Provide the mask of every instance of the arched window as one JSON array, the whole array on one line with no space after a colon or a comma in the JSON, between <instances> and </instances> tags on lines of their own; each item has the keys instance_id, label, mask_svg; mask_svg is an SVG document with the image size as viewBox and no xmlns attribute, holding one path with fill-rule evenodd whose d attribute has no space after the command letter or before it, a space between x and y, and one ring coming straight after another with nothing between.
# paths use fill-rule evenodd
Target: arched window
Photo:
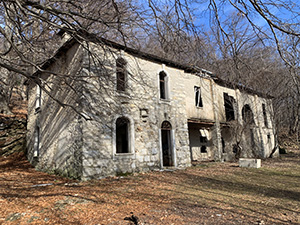
<instances>
[{"instance_id":1,"label":"arched window","mask_svg":"<svg viewBox=\"0 0 300 225\"><path fill-rule=\"evenodd\" d=\"M253 113L249 105L247 103L242 109L242 117L245 123L249 125L254 124L255 124L254 122L254 118Z\"/></svg>"},{"instance_id":2,"label":"arched window","mask_svg":"<svg viewBox=\"0 0 300 225\"><path fill-rule=\"evenodd\" d=\"M125 117L119 117L116 121L116 153L129 153L130 145L129 147L130 142L129 144L130 137L129 139L130 120Z\"/></svg>"},{"instance_id":3,"label":"arched window","mask_svg":"<svg viewBox=\"0 0 300 225\"><path fill-rule=\"evenodd\" d=\"M167 83L167 74L163 71L162 70L159 74L159 81L160 95L160 99L166 99L168 98L167 89L168 88Z\"/></svg>"},{"instance_id":4,"label":"arched window","mask_svg":"<svg viewBox=\"0 0 300 225\"><path fill-rule=\"evenodd\" d=\"M116 61L116 71L117 83L117 87L116 87L118 91L125 91L126 89L127 71L126 67L127 65L127 61L122 58L118 58Z\"/></svg>"},{"instance_id":5,"label":"arched window","mask_svg":"<svg viewBox=\"0 0 300 225\"><path fill-rule=\"evenodd\" d=\"M163 130L171 130L172 128L172 124L171 126L170 122L166 121L163 121L161 128Z\"/></svg>"}]
</instances>

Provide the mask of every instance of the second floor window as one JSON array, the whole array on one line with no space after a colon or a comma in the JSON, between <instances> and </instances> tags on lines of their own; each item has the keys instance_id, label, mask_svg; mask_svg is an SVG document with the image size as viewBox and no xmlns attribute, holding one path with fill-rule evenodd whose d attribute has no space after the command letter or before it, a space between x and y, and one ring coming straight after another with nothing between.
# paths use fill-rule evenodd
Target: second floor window
<instances>
[{"instance_id":1,"label":"second floor window","mask_svg":"<svg viewBox=\"0 0 300 225\"><path fill-rule=\"evenodd\" d=\"M165 72L161 71L159 74L159 82L160 88L159 86L160 90L160 99L167 99L167 74Z\"/></svg>"},{"instance_id":2,"label":"second floor window","mask_svg":"<svg viewBox=\"0 0 300 225\"><path fill-rule=\"evenodd\" d=\"M231 96L230 96L226 93L223 94L224 98L224 103L225 111L226 121L230 121L235 120L235 113L234 109L235 99Z\"/></svg>"},{"instance_id":3,"label":"second floor window","mask_svg":"<svg viewBox=\"0 0 300 225\"><path fill-rule=\"evenodd\" d=\"M262 104L262 108L263 112L264 123L265 127L268 127L268 122L266 109L266 105L264 104Z\"/></svg>"},{"instance_id":4,"label":"second floor window","mask_svg":"<svg viewBox=\"0 0 300 225\"><path fill-rule=\"evenodd\" d=\"M116 87L118 91L125 91L126 89L127 72L126 65L127 67L127 62L122 58L118 58L116 61L116 72L117 82Z\"/></svg>"},{"instance_id":5,"label":"second floor window","mask_svg":"<svg viewBox=\"0 0 300 225\"><path fill-rule=\"evenodd\" d=\"M203 107L202 99L201 95L201 91L200 87L194 86L195 100L195 106L198 107Z\"/></svg>"}]
</instances>

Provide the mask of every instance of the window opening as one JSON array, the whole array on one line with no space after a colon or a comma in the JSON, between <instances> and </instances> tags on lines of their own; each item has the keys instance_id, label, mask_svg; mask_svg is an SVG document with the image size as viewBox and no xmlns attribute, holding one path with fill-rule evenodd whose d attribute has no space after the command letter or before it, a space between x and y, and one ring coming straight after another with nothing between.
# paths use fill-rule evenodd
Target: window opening
<instances>
[{"instance_id":1,"label":"window opening","mask_svg":"<svg viewBox=\"0 0 300 225\"><path fill-rule=\"evenodd\" d=\"M159 74L160 88L160 98L163 99L167 99L166 90L166 80L167 76L165 72L161 71Z\"/></svg>"},{"instance_id":2,"label":"window opening","mask_svg":"<svg viewBox=\"0 0 300 225\"><path fill-rule=\"evenodd\" d=\"M208 139L207 141L207 137L201 136L200 137L200 142L203 143L207 143Z\"/></svg>"},{"instance_id":3,"label":"window opening","mask_svg":"<svg viewBox=\"0 0 300 225\"><path fill-rule=\"evenodd\" d=\"M207 153L207 147L205 145L201 147L201 153Z\"/></svg>"},{"instance_id":4,"label":"window opening","mask_svg":"<svg viewBox=\"0 0 300 225\"><path fill-rule=\"evenodd\" d=\"M256 144L254 131L255 130L251 129L250 130L251 144L252 148L255 148Z\"/></svg>"},{"instance_id":5,"label":"window opening","mask_svg":"<svg viewBox=\"0 0 300 225\"><path fill-rule=\"evenodd\" d=\"M255 124L254 122L254 118L253 113L249 105L247 103L242 109L242 117L245 123L249 125Z\"/></svg>"},{"instance_id":6,"label":"window opening","mask_svg":"<svg viewBox=\"0 0 300 225\"><path fill-rule=\"evenodd\" d=\"M35 101L36 105L35 107L37 111L38 110L39 110L41 106L41 97L42 91L40 86L38 85L36 85L36 103Z\"/></svg>"},{"instance_id":7,"label":"window opening","mask_svg":"<svg viewBox=\"0 0 300 225\"><path fill-rule=\"evenodd\" d=\"M126 69L127 62L122 58L118 58L116 61L116 65L117 83L117 90L120 91L125 91L126 89L127 70Z\"/></svg>"},{"instance_id":8,"label":"window opening","mask_svg":"<svg viewBox=\"0 0 300 225\"><path fill-rule=\"evenodd\" d=\"M40 144L40 127L37 126L36 129L35 133L34 148L34 157L38 157L39 156Z\"/></svg>"},{"instance_id":9,"label":"window opening","mask_svg":"<svg viewBox=\"0 0 300 225\"><path fill-rule=\"evenodd\" d=\"M161 139L163 158L163 166L173 166L172 151L172 147L171 132L172 128L171 124L167 121L164 121L161 126Z\"/></svg>"},{"instance_id":10,"label":"window opening","mask_svg":"<svg viewBox=\"0 0 300 225\"><path fill-rule=\"evenodd\" d=\"M201 95L201 91L200 87L194 86L195 98L195 106L198 107L203 107L202 99Z\"/></svg>"},{"instance_id":11,"label":"window opening","mask_svg":"<svg viewBox=\"0 0 300 225\"><path fill-rule=\"evenodd\" d=\"M200 144L202 145L200 149L201 153L207 153L207 145L208 141L207 136L207 130L205 129L201 129L199 130L200 132Z\"/></svg>"},{"instance_id":12,"label":"window opening","mask_svg":"<svg viewBox=\"0 0 300 225\"><path fill-rule=\"evenodd\" d=\"M225 111L226 121L230 121L235 120L234 106L235 100L232 96L230 96L226 93L224 93L224 101Z\"/></svg>"},{"instance_id":13,"label":"window opening","mask_svg":"<svg viewBox=\"0 0 300 225\"><path fill-rule=\"evenodd\" d=\"M116 119L116 153L129 153L129 127L130 123L128 119L124 117L123 117Z\"/></svg>"},{"instance_id":14,"label":"window opening","mask_svg":"<svg viewBox=\"0 0 300 225\"><path fill-rule=\"evenodd\" d=\"M226 153L225 148L226 145L223 137L221 138L222 146L222 153Z\"/></svg>"},{"instance_id":15,"label":"window opening","mask_svg":"<svg viewBox=\"0 0 300 225\"><path fill-rule=\"evenodd\" d=\"M264 121L265 127L268 127L268 122L267 117L266 108L265 104L262 104L262 106Z\"/></svg>"}]
</instances>

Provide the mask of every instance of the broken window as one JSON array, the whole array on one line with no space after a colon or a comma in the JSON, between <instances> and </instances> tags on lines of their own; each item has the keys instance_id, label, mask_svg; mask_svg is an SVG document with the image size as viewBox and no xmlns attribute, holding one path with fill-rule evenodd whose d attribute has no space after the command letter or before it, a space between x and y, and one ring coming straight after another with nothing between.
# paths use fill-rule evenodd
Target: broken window
<instances>
[{"instance_id":1,"label":"broken window","mask_svg":"<svg viewBox=\"0 0 300 225\"><path fill-rule=\"evenodd\" d=\"M126 89L127 69L126 71L126 68L127 62L122 58L118 58L116 61L116 66L117 84L117 90L120 91L125 91Z\"/></svg>"},{"instance_id":2,"label":"broken window","mask_svg":"<svg viewBox=\"0 0 300 225\"><path fill-rule=\"evenodd\" d=\"M255 124L254 122L254 118L253 113L249 105L247 103L242 109L242 117L245 123L249 125Z\"/></svg>"},{"instance_id":3,"label":"broken window","mask_svg":"<svg viewBox=\"0 0 300 225\"><path fill-rule=\"evenodd\" d=\"M116 153L129 153L129 127L130 123L128 119L125 117L121 117L116 120Z\"/></svg>"},{"instance_id":4,"label":"broken window","mask_svg":"<svg viewBox=\"0 0 300 225\"><path fill-rule=\"evenodd\" d=\"M263 115L264 119L264 123L265 127L268 127L268 122L267 117L266 108L265 104L262 104Z\"/></svg>"},{"instance_id":5,"label":"broken window","mask_svg":"<svg viewBox=\"0 0 300 225\"><path fill-rule=\"evenodd\" d=\"M203 107L202 99L201 95L201 91L200 87L194 86L195 100L195 106L198 107Z\"/></svg>"},{"instance_id":6,"label":"broken window","mask_svg":"<svg viewBox=\"0 0 300 225\"><path fill-rule=\"evenodd\" d=\"M226 121L230 121L235 120L235 116L234 109L235 99L227 94L228 93L224 93L224 101L225 111Z\"/></svg>"},{"instance_id":7,"label":"broken window","mask_svg":"<svg viewBox=\"0 0 300 225\"><path fill-rule=\"evenodd\" d=\"M167 92L166 94L167 86L167 74L164 72L162 70L159 74L160 90L160 99L167 99Z\"/></svg>"}]
</instances>

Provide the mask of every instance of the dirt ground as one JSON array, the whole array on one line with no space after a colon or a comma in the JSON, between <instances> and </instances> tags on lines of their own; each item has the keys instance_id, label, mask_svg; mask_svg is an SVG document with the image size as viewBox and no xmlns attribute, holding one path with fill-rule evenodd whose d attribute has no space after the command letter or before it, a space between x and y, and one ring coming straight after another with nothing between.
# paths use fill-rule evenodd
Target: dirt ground
<instances>
[{"instance_id":1,"label":"dirt ground","mask_svg":"<svg viewBox=\"0 0 300 225\"><path fill-rule=\"evenodd\" d=\"M124 177L114 177L84 182L59 177L39 172L32 168L21 153L6 157L0 157L0 224L141 224L258 224L300 224L300 153L295 151L276 159L269 159L262 162L262 168L258 169L239 168L236 163L200 163L184 170L151 172L140 174L135 174Z\"/></svg>"}]
</instances>

